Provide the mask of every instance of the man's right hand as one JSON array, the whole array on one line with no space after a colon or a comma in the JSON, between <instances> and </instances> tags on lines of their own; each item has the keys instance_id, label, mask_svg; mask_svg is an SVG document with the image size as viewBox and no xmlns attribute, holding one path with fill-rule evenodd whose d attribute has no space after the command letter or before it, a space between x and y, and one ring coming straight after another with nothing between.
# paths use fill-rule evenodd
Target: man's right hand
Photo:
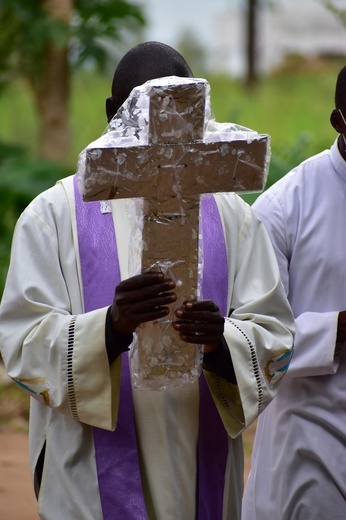
<instances>
[{"instance_id":1,"label":"man's right hand","mask_svg":"<svg viewBox=\"0 0 346 520\"><path fill-rule=\"evenodd\" d=\"M119 283L116 288L113 302L110 313L113 331L116 334L132 334L141 323L157 320L169 314L169 310L168 305L176 301L177 297L173 291L176 283L160 272L149 272L134 276Z\"/></svg>"}]
</instances>

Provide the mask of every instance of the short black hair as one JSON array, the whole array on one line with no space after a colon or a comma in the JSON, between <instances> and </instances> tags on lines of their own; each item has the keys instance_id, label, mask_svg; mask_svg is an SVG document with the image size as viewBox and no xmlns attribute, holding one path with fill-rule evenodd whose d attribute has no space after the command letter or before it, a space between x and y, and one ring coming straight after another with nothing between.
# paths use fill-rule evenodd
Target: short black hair
<instances>
[{"instance_id":1,"label":"short black hair","mask_svg":"<svg viewBox=\"0 0 346 520\"><path fill-rule=\"evenodd\" d=\"M193 73L186 61L180 53L168 45L154 41L150 41L140 44L129 50L123 57L116 68L112 84L112 96L116 112L128 97L133 88L142 84L151 79L168 76L189 77L193 77Z\"/></svg>"},{"instance_id":2,"label":"short black hair","mask_svg":"<svg viewBox=\"0 0 346 520\"><path fill-rule=\"evenodd\" d=\"M346 64L340 71L337 78L335 94L335 106L336 108L346 112Z\"/></svg>"}]
</instances>

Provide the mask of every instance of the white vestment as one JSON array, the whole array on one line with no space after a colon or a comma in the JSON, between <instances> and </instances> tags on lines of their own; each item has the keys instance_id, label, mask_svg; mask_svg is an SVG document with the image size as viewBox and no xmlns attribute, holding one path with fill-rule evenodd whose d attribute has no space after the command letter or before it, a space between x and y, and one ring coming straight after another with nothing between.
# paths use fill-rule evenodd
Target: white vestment
<instances>
[{"instance_id":1,"label":"white vestment","mask_svg":"<svg viewBox=\"0 0 346 520\"><path fill-rule=\"evenodd\" d=\"M50 520L73 519L102 520L102 513L97 480L92 426L110 430L116 427L118 404L120 367L119 357L110 367L105 346L105 322L107 307L84 313L74 202L73 180L69 177L35 199L21 216L15 230L11 263L0 312L0 344L8 374L31 393L30 444L31 473L34 478L37 461L45 442L46 452L38 503L40 518ZM229 271L228 308L233 310L232 318L226 319L224 336L229 347L238 384L233 385L209 372L206 376L215 402L229 436L230 451L225 482L223 518L236 520L241 499L243 458L240 432L252 422L274 396L283 373L281 357L290 353L292 342L293 318L283 290L274 253L264 227L245 203L234 194L216 196L225 234ZM198 384L191 384L182 389L157 392L134 392L134 408L144 491L149 520L191 520L195 518L197 436L198 432ZM129 225L124 201L111 201L122 278L128 277L128 259ZM73 334L72 385L68 383L67 349L69 335ZM79 422L72 417L71 406L77 414Z\"/></svg>"},{"instance_id":2,"label":"white vestment","mask_svg":"<svg viewBox=\"0 0 346 520\"><path fill-rule=\"evenodd\" d=\"M259 197L253 207L267 227L276 251L283 282L295 316L296 331L294 352L291 364L275 399L259 418L254 447L251 472L245 492L243 511L243 520L345 520L346 513L346 352L344 347L339 357L335 352L338 312L346 309L346 246L345 233L346 211L346 163L339 152L336 141L333 147L305 161Z\"/></svg>"}]
</instances>

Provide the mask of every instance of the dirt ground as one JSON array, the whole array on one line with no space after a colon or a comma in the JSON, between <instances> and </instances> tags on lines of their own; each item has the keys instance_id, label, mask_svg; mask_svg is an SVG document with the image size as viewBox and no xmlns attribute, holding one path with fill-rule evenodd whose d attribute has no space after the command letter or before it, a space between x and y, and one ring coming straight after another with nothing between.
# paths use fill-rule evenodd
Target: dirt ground
<instances>
[{"instance_id":1,"label":"dirt ground","mask_svg":"<svg viewBox=\"0 0 346 520\"><path fill-rule=\"evenodd\" d=\"M0 431L0 502L1 518L8 520L36 520L39 518L36 510L36 502L30 477L28 455L28 439L27 434L18 432L4 431Z\"/></svg>"},{"instance_id":2,"label":"dirt ground","mask_svg":"<svg viewBox=\"0 0 346 520\"><path fill-rule=\"evenodd\" d=\"M0 502L1 518L5 520L38 520L38 516L36 506L36 501L31 481L29 469L28 450L28 438L26 433L14 432L4 430L0 432ZM248 455L246 458L246 478L250 465L250 460ZM248 436L252 437L252 432L250 429Z\"/></svg>"}]
</instances>

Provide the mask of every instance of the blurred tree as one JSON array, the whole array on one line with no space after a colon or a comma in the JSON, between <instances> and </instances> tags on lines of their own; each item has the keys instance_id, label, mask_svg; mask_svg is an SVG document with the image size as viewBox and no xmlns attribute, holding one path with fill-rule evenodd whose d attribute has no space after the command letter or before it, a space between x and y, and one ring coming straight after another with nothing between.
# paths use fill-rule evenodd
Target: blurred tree
<instances>
[{"instance_id":1,"label":"blurred tree","mask_svg":"<svg viewBox=\"0 0 346 520\"><path fill-rule=\"evenodd\" d=\"M246 82L247 86L251 87L256 83L258 79L257 60L257 32L258 12L258 8L259 0L247 0L246 23L247 53L246 51L247 61L247 65Z\"/></svg>"},{"instance_id":2,"label":"blurred tree","mask_svg":"<svg viewBox=\"0 0 346 520\"><path fill-rule=\"evenodd\" d=\"M69 123L70 80L72 66L78 66L86 62L92 62L101 69L106 63L107 51L103 41L121 39L123 29L135 30L144 25L145 21L140 7L125 0L57 0L0 0L0 86L5 85L17 77L24 77L31 90L39 118L39 152L41 157L56 161L65 161L68 156L70 138Z\"/></svg>"},{"instance_id":3,"label":"blurred tree","mask_svg":"<svg viewBox=\"0 0 346 520\"><path fill-rule=\"evenodd\" d=\"M282 7L275 2L275 0L247 0L245 8L245 30L246 44L245 42L246 50L246 73L245 82L247 86L251 88L257 84L259 77L259 70L258 66L259 60L259 47L258 43L259 39L259 23L261 10L268 9L276 9Z\"/></svg>"},{"instance_id":4,"label":"blurred tree","mask_svg":"<svg viewBox=\"0 0 346 520\"><path fill-rule=\"evenodd\" d=\"M330 11L338 17L344 27L346 28L346 11L345 6L341 7L340 8L341 3L340 1L334 0L329 1L327 0L322 0L322 4Z\"/></svg>"}]
</instances>

